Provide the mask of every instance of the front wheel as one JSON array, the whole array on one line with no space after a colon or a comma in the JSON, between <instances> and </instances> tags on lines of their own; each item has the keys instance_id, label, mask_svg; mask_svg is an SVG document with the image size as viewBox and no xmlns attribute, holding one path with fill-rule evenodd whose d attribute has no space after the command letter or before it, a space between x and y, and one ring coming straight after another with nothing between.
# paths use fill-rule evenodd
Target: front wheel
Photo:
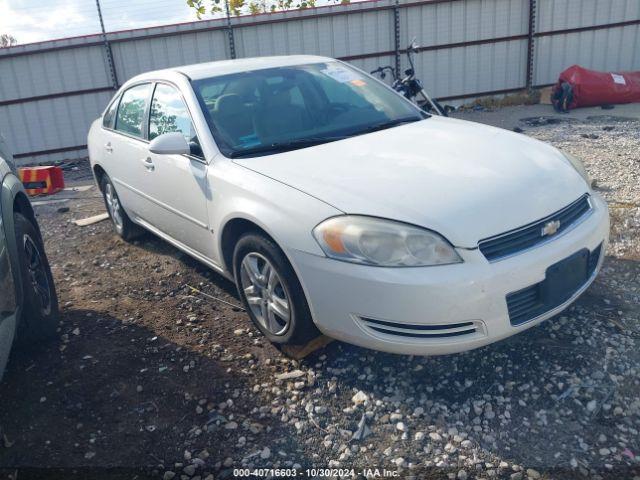
<instances>
[{"instance_id":1,"label":"front wheel","mask_svg":"<svg viewBox=\"0 0 640 480\"><path fill-rule=\"evenodd\" d=\"M56 335L58 323L58 301L49 264L44 250L44 246L40 235L33 223L19 212L14 215L15 232L18 250L18 260L22 279L23 301L22 317L19 325L18 336L20 342L30 346L36 345L52 338Z\"/></svg>"},{"instance_id":2,"label":"front wheel","mask_svg":"<svg viewBox=\"0 0 640 480\"><path fill-rule=\"evenodd\" d=\"M233 263L236 282L239 294L250 317L256 326L271 343L282 344L301 345L320 335L314 323L301 285L296 275L281 249L265 236L258 233L250 233L242 236L235 247Z\"/></svg>"}]
</instances>

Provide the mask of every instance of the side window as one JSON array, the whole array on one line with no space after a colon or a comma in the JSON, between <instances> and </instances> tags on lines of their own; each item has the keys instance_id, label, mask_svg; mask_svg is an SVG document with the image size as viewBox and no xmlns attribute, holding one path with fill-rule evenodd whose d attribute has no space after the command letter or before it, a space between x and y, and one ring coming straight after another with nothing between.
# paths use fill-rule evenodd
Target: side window
<instances>
[{"instance_id":1,"label":"side window","mask_svg":"<svg viewBox=\"0 0 640 480\"><path fill-rule=\"evenodd\" d=\"M120 99L118 96L112 103L108 109L105 113L103 117L103 127L113 129L115 120L116 113Z\"/></svg>"},{"instance_id":2,"label":"side window","mask_svg":"<svg viewBox=\"0 0 640 480\"><path fill-rule=\"evenodd\" d=\"M193 145L198 143L197 136L187 109L178 90L168 85L159 83L156 86L150 110L149 131L149 140L153 140L156 137L162 134L172 132L178 132L182 133L188 143L192 146L192 150L195 152Z\"/></svg>"},{"instance_id":3,"label":"side window","mask_svg":"<svg viewBox=\"0 0 640 480\"><path fill-rule=\"evenodd\" d=\"M144 84L130 88L123 93L117 112L115 129L122 132L138 137L143 138L143 128L147 103L151 87L151 84Z\"/></svg>"}]
</instances>

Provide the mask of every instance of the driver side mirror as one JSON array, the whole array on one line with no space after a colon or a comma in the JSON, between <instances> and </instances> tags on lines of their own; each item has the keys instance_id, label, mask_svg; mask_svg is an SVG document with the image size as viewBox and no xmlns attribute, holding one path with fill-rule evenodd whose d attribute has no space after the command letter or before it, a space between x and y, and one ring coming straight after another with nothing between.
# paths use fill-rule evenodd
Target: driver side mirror
<instances>
[{"instance_id":1,"label":"driver side mirror","mask_svg":"<svg viewBox=\"0 0 640 480\"><path fill-rule=\"evenodd\" d=\"M158 136L151 141L149 145L149 151L155 154L172 155L170 154L181 155L189 155L191 152L189 145L181 132L170 132L169 133L165 133Z\"/></svg>"}]
</instances>

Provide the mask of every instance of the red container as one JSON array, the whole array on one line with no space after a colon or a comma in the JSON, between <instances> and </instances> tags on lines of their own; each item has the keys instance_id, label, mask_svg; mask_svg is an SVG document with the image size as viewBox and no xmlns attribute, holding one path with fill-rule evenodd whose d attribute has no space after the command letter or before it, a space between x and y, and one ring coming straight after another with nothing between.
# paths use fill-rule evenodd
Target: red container
<instances>
[{"instance_id":1,"label":"red container","mask_svg":"<svg viewBox=\"0 0 640 480\"><path fill-rule=\"evenodd\" d=\"M553 92L560 92L562 88L562 83L567 83L572 87L573 100L566 106L570 109L582 107L640 102L640 72L603 72L591 70L575 65L562 72Z\"/></svg>"},{"instance_id":2,"label":"red container","mask_svg":"<svg viewBox=\"0 0 640 480\"><path fill-rule=\"evenodd\" d=\"M19 169L19 177L25 188L28 195L32 196L53 194L65 189L63 172L61 168L54 166L41 166L39 167L27 167Z\"/></svg>"}]
</instances>

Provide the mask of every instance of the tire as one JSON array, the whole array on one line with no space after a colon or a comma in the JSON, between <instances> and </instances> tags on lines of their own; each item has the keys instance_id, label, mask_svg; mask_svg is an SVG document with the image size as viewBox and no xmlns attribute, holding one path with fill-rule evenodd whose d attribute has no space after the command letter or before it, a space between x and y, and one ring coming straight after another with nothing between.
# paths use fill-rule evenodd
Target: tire
<instances>
[{"instance_id":1,"label":"tire","mask_svg":"<svg viewBox=\"0 0 640 480\"><path fill-rule=\"evenodd\" d=\"M442 106L438 101L434 100L436 104L442 113L442 116L447 117L449 117L449 106Z\"/></svg>"},{"instance_id":2,"label":"tire","mask_svg":"<svg viewBox=\"0 0 640 480\"><path fill-rule=\"evenodd\" d=\"M58 301L48 260L46 256L41 236L33 223L20 213L14 213L14 219L16 240L18 249L18 259L22 282L23 297L22 314L18 330L18 336L19 342L26 346L37 346L55 337L59 321Z\"/></svg>"},{"instance_id":3,"label":"tire","mask_svg":"<svg viewBox=\"0 0 640 480\"><path fill-rule=\"evenodd\" d=\"M425 100L419 103L419 105L423 110L430 114L435 115L439 115L434 109L430 102ZM449 112L451 108L450 106L442 106L437 100L433 99L432 100L437 107L442 113L442 116L447 117L449 116Z\"/></svg>"},{"instance_id":4,"label":"tire","mask_svg":"<svg viewBox=\"0 0 640 480\"><path fill-rule=\"evenodd\" d=\"M114 186L109 177L105 174L102 179L101 184L101 188L105 205L113 226L117 234L127 242L131 241L140 236L143 232L142 228L132 222L124 210L118 196Z\"/></svg>"},{"instance_id":5,"label":"tire","mask_svg":"<svg viewBox=\"0 0 640 480\"><path fill-rule=\"evenodd\" d=\"M233 259L234 275L239 295L252 321L265 337L276 345L302 345L320 335L312 319L309 307L301 285L293 269L280 248L270 239L259 233L247 233L240 238L235 247ZM283 315L287 310L283 308L283 300L288 304L288 319ZM266 270L267 264L271 270ZM258 283L262 287L255 287ZM269 273L275 273L275 277Z\"/></svg>"}]
</instances>

